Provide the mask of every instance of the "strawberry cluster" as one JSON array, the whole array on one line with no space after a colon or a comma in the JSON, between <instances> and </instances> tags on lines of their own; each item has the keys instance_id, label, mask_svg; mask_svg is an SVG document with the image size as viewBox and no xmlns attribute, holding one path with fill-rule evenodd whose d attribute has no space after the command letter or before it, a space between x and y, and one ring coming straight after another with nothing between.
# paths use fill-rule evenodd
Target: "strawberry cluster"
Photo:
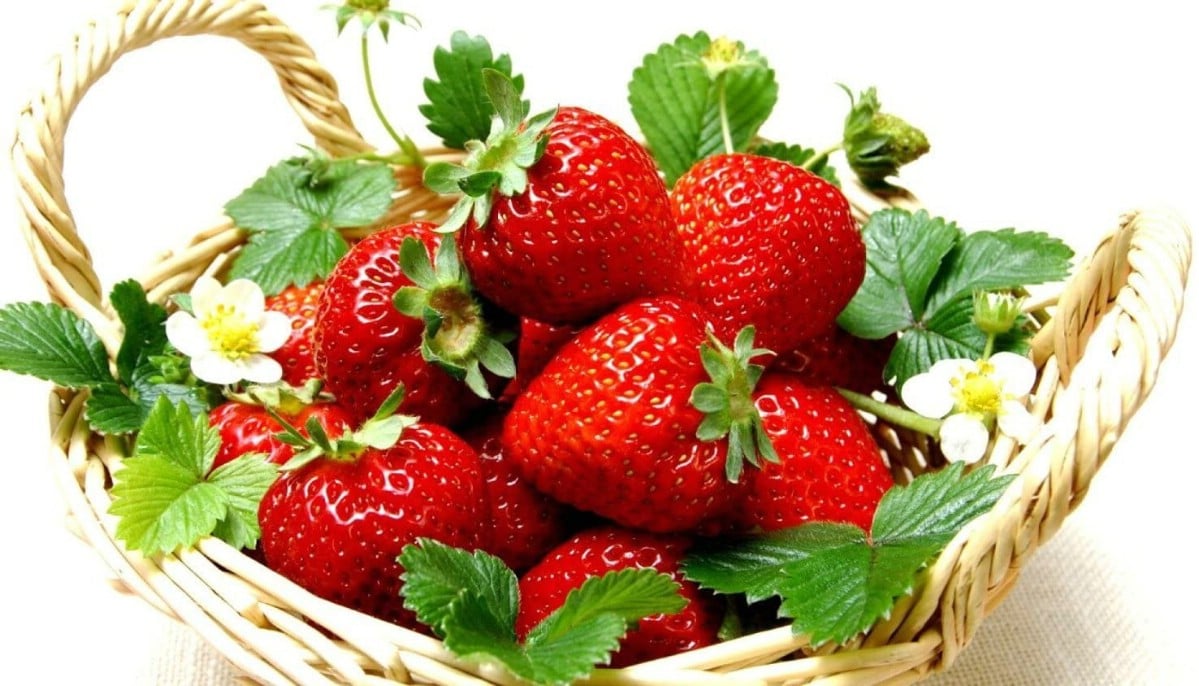
<instances>
[{"instance_id":1,"label":"strawberry cluster","mask_svg":"<svg viewBox=\"0 0 1199 686\"><path fill-rule=\"evenodd\" d=\"M267 565L319 595L403 625L420 628L401 598L403 571L397 559L405 547L425 537L461 548L487 550L523 574L517 632L527 631L562 603L569 590L611 569L646 568L673 575L688 603L681 613L646 618L623 642L615 664L645 660L714 642L726 607L681 575L678 561L696 537L769 531L817 520L852 523L866 528L892 477L865 423L832 385L871 389L887 352L838 330L835 319L863 281L866 249L840 189L792 163L743 153L708 156L668 189L647 150L613 122L584 109L564 107L537 122L507 122L507 134L458 169L429 168L430 186L450 185L464 197L445 225L417 221L385 228L354 244L310 297L291 291L267 301L293 318L293 337L276 355L289 382L316 376L328 392L316 408L251 412L235 402L210 414L231 454L260 449L284 465L301 449L306 457L282 472L260 503L261 550ZM397 437L346 427L374 421L378 408L400 392L405 421ZM278 432L295 423L287 441L246 443L246 435ZM537 149L521 164L521 142Z\"/></svg>"}]
</instances>

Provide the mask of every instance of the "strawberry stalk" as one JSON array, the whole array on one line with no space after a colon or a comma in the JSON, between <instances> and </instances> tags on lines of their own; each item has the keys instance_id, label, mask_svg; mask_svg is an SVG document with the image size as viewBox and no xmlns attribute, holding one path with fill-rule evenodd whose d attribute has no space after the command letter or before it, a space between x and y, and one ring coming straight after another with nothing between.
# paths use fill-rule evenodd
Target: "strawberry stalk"
<instances>
[{"instance_id":1,"label":"strawberry stalk","mask_svg":"<svg viewBox=\"0 0 1199 686\"><path fill-rule=\"evenodd\" d=\"M873 415L885 421L894 426L898 426L922 433L931 437L938 438L942 421L924 416L902 407L880 401L872 397L839 387L835 389L855 408Z\"/></svg>"},{"instance_id":2,"label":"strawberry stalk","mask_svg":"<svg viewBox=\"0 0 1199 686\"><path fill-rule=\"evenodd\" d=\"M408 316L421 319L425 322L421 351L425 360L437 364L457 379L463 380L474 393L483 398L491 398L483 370L505 379L515 377L516 369L512 355L505 345L509 337L491 332L483 315L481 303L474 297L469 278L458 257L454 237L447 234L441 241L434 263L430 262L425 248L418 239L408 237L401 246L400 259L401 270L415 285L400 288L393 298L397 310Z\"/></svg>"},{"instance_id":3,"label":"strawberry stalk","mask_svg":"<svg viewBox=\"0 0 1199 686\"><path fill-rule=\"evenodd\" d=\"M779 462L771 441L764 428L752 394L765 368L749 361L753 358L774 353L769 350L753 347L754 327L748 326L739 332L732 349L728 348L709 330L709 341L700 347L701 361L711 380L695 385L689 402L706 416L696 431L697 438L704 441L714 441L728 438L728 453L725 465L725 474L728 481L735 483L739 480L747 461L755 467L760 466L760 460Z\"/></svg>"}]
</instances>

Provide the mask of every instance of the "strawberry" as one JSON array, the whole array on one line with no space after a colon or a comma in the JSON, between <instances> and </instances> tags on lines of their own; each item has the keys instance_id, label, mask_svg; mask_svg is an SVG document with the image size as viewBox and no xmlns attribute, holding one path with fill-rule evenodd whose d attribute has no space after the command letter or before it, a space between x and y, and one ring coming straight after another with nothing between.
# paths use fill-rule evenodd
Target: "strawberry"
<instances>
[{"instance_id":1,"label":"strawberry","mask_svg":"<svg viewBox=\"0 0 1199 686\"><path fill-rule=\"evenodd\" d=\"M638 622L637 628L626 634L611 661L613 667L626 666L716 643L725 607L715 597L684 578L679 570L679 563L689 544L688 537L677 535L658 535L606 525L579 533L555 548L519 580L520 602L516 625L517 634L522 638L545 617L562 605L570 591L582 585L587 579L620 569L652 569L673 576L688 604L679 612L669 615L653 615Z\"/></svg>"},{"instance_id":2,"label":"strawberry","mask_svg":"<svg viewBox=\"0 0 1199 686\"><path fill-rule=\"evenodd\" d=\"M401 247L410 240L408 253L419 252L426 260L441 247L442 237L431 222L412 222L379 231L356 243L328 276L319 304L312 333L314 357L319 374L339 403L360 419L367 417L401 384L407 389L402 410L433 423L452 425L478 404L470 389L438 364L426 360L423 354L425 320L400 312L393 301L400 289L418 287L401 269Z\"/></svg>"},{"instance_id":3,"label":"strawberry","mask_svg":"<svg viewBox=\"0 0 1199 686\"><path fill-rule=\"evenodd\" d=\"M450 229L466 224L459 237L464 261L479 292L499 306L518 315L556 324L587 322L629 300L675 290L682 279L682 243L674 227L665 186L646 150L617 125L592 111L568 106L521 122L521 99L504 76L491 71L487 87L503 123L461 166L434 163L425 172L426 185L442 193L466 192L444 227Z\"/></svg>"},{"instance_id":4,"label":"strawberry","mask_svg":"<svg viewBox=\"0 0 1199 686\"><path fill-rule=\"evenodd\" d=\"M482 547L488 552L501 558L509 568L519 571L529 567L566 536L568 512L564 506L536 490L520 476L510 459L505 456L499 437L502 429L503 415L494 415L462 436L479 454L488 510L489 532L482 537Z\"/></svg>"},{"instance_id":5,"label":"strawberry","mask_svg":"<svg viewBox=\"0 0 1199 686\"><path fill-rule=\"evenodd\" d=\"M266 298L266 309L287 315L291 323L291 334L287 341L271 355L279 362L283 370L283 381L294 386L301 386L310 379L317 376L311 344L311 332L315 319L316 310L324 285L320 280L305 286L291 286L276 294Z\"/></svg>"},{"instance_id":6,"label":"strawberry","mask_svg":"<svg viewBox=\"0 0 1199 686\"><path fill-rule=\"evenodd\" d=\"M835 325L832 329L805 341L796 348L779 355L771 365L771 369L794 373L806 383L815 386L837 386L865 394L884 389L884 370L897 338L893 335L877 340L869 340L854 336Z\"/></svg>"},{"instance_id":7,"label":"strawberry","mask_svg":"<svg viewBox=\"0 0 1199 686\"><path fill-rule=\"evenodd\" d=\"M725 511L733 501L734 489L725 477L730 463L728 446L724 441L702 440L696 435L706 416L688 402L694 388L709 378L699 349L705 343L708 314L695 304L669 296L629 303L597 321L566 344L516 400L505 422L502 442L505 451L535 487L561 501L631 527L663 532L691 530Z\"/></svg>"},{"instance_id":8,"label":"strawberry","mask_svg":"<svg viewBox=\"0 0 1199 686\"><path fill-rule=\"evenodd\" d=\"M755 404L778 457L778 463L763 462L758 469L747 470L742 500L735 510L740 526L751 529L771 530L798 525L808 521L834 521L855 524L869 531L874 511L893 479L869 430L852 406L839 394L831 388L808 386L793 375L771 371L761 379L754 394Z\"/></svg>"},{"instance_id":9,"label":"strawberry","mask_svg":"<svg viewBox=\"0 0 1199 686\"><path fill-rule=\"evenodd\" d=\"M263 555L270 568L318 596L395 623L414 628L419 626L412 614L403 608L400 594L402 569L396 560L404 546L426 536L452 546L472 549L479 544L480 524L485 519L484 489L478 456L466 442L442 426L391 414L399 401L397 393L360 430L331 441L324 437L290 463L264 495L258 510Z\"/></svg>"},{"instance_id":10,"label":"strawberry","mask_svg":"<svg viewBox=\"0 0 1199 686\"><path fill-rule=\"evenodd\" d=\"M695 278L688 296L717 315L719 331L733 332L754 324L759 346L778 352L786 351L833 327L835 319L862 283L865 273L865 246L842 192L821 178L787 162L746 154L721 154L704 159L679 178L670 195L672 209Z\"/></svg>"},{"instance_id":11,"label":"strawberry","mask_svg":"<svg viewBox=\"0 0 1199 686\"><path fill-rule=\"evenodd\" d=\"M219 429L221 444L213 463L213 470L244 454L253 452L266 453L268 461L281 466L295 456L295 448L281 440L278 436L286 430L262 406L238 401L228 401L215 408L209 415L210 426ZM327 432L339 433L351 426L352 421L348 413L335 404L321 403L303 406L292 412L284 413L285 419L307 436L307 422L311 419L316 419Z\"/></svg>"},{"instance_id":12,"label":"strawberry","mask_svg":"<svg viewBox=\"0 0 1199 686\"><path fill-rule=\"evenodd\" d=\"M516 363L516 373L513 379L506 385L500 402L510 402L520 395L532 380L536 377L562 346L576 335L581 328L575 326L549 324L521 317L517 342Z\"/></svg>"}]
</instances>

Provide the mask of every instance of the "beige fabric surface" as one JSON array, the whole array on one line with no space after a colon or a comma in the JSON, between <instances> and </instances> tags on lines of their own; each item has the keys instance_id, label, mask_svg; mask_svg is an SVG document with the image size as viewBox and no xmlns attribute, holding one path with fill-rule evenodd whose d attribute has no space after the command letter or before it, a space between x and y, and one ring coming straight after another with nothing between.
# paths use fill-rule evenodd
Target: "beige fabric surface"
<instances>
[{"instance_id":1,"label":"beige fabric surface","mask_svg":"<svg viewBox=\"0 0 1199 686\"><path fill-rule=\"evenodd\" d=\"M1199 220L1194 166L1199 144L1193 133L1195 59L1186 13L1174 3L1143 2L1111 9L1091 4L1008 2L1002 12L937 3L889 4L850 2L799 8L791 21L761 22L780 5L763 1L688 3L685 18L667 4L612 2L588 20L595 45L584 46L543 26L566 21L560 3L525 3L536 22L517 26L499 5L479 5L466 17L456 3L405 2L426 24L422 33L398 32L375 70L385 85L384 104L414 136L431 142L413 108L433 45L445 42L454 27L485 34L515 57L538 104L561 101L588 105L629 124L623 91L626 76L644 51L679 32L702 28L744 39L767 53L783 84L777 120L813 133L812 146L835 133L846 104L834 81L879 86L884 102L927 128L935 151L903 176L930 207L970 228L1016 226L1049 230L1085 252L1114 224L1118 213L1140 203L1168 202L1195 225ZM1192 684L1193 618L1197 616L1191 548L1198 469L1192 431L1194 387L1199 380L1199 311L1192 291L1176 344L1154 393L1132 423L1080 509L1026 568L1021 581L939 685ZM223 204L277 158L293 153L303 131L286 109L266 67L236 45L197 38L131 55L109 74L81 105L67 138L67 194L106 283L135 274L161 250L212 224ZM0 427L5 445L0 511L5 543L0 573L0 613L6 627L0 683L151 685L229 684L235 674L185 627L107 585L105 567L64 528L61 501L45 467L45 385L0 372ZM12 116L41 76L39 67L89 16L105 14L114 3L104 0L57 0L8 6L0 31L0 134L8 137ZM269 4L310 41L342 83L346 100L367 137L383 146L386 136L369 115L352 41L337 41L319 0L281 0ZM7 166L0 168L0 303L45 297L14 227Z\"/></svg>"}]
</instances>

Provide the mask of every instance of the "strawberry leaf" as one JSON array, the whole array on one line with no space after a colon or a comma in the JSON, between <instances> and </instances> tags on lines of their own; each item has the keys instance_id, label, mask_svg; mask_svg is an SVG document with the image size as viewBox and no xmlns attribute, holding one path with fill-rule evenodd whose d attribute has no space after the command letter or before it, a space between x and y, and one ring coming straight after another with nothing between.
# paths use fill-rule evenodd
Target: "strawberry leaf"
<instances>
[{"instance_id":1,"label":"strawberry leaf","mask_svg":"<svg viewBox=\"0 0 1199 686\"><path fill-rule=\"evenodd\" d=\"M756 52L745 52L741 44L734 44L740 59L717 76L705 64L705 59L715 43L705 32L680 36L671 44L664 44L644 58L642 65L635 69L629 87L629 100L633 113L651 152L664 174L668 186L702 158L726 150L721 121L721 101L725 104L729 135L732 151L745 151L760 127L767 119L777 100L777 86L773 72Z\"/></svg>"},{"instance_id":2,"label":"strawberry leaf","mask_svg":"<svg viewBox=\"0 0 1199 686\"><path fill-rule=\"evenodd\" d=\"M251 233L250 240L238 255L231 269L230 278L248 278L257 282L268 295L277 293L293 283L302 286L327 275L349 246L337 229L368 225L379 219L390 205L396 179L387 165L346 160L329 160L314 153L311 157L290 159L275 165L238 197L226 204L226 212L237 226Z\"/></svg>"},{"instance_id":3,"label":"strawberry leaf","mask_svg":"<svg viewBox=\"0 0 1199 686\"><path fill-rule=\"evenodd\" d=\"M688 555L683 564L684 575L704 587L725 594L745 593L751 603L774 596L781 597L780 615L792 618L794 632L807 634L815 646L828 641L842 643L864 631L889 612L898 596L911 592L921 569L971 521L992 509L1014 478L1011 474L994 478L994 466L988 465L965 475L963 463L954 463L939 472L922 475L907 486L896 486L887 492L876 511L870 535L853 525L816 522L751 538L700 542Z\"/></svg>"},{"instance_id":4,"label":"strawberry leaf","mask_svg":"<svg viewBox=\"0 0 1199 686\"><path fill-rule=\"evenodd\" d=\"M924 312L929 287L941 266L943 260L960 238L962 232L954 223L931 217L923 209L914 214L903 210L889 209L873 213L862 231L868 255L866 276L862 285L838 318L838 323L850 333L863 338L878 339L915 325Z\"/></svg>"},{"instance_id":5,"label":"strawberry leaf","mask_svg":"<svg viewBox=\"0 0 1199 686\"><path fill-rule=\"evenodd\" d=\"M206 415L194 415L185 403L173 405L165 395L157 401L142 427L136 442L133 456L124 461L124 468L115 473L109 514L119 518L115 536L130 548L148 555L170 551L193 544L201 538L215 532L233 545L252 545L257 537L257 504L273 478L275 468L258 455L240 458L209 475L220 441L218 429L210 427Z\"/></svg>"},{"instance_id":6,"label":"strawberry leaf","mask_svg":"<svg viewBox=\"0 0 1199 686\"><path fill-rule=\"evenodd\" d=\"M451 35L449 50L440 46L435 49L433 60L437 79L425 79L423 88L429 102L420 106L419 111L427 119L429 131L440 137L448 148L462 149L468 140L486 140L491 129L491 121L497 110L485 93L483 69L492 69L510 77L518 95L523 89L523 76L513 76L510 56L504 54L495 57L488 41L481 36L470 36L460 30ZM520 100L518 121L528 112L528 102Z\"/></svg>"},{"instance_id":7,"label":"strawberry leaf","mask_svg":"<svg viewBox=\"0 0 1199 686\"><path fill-rule=\"evenodd\" d=\"M119 378L126 383L132 383L136 370L147 363L150 357L162 353L168 342L164 325L168 314L163 306L148 302L143 286L135 280L129 279L115 285L110 293L110 301L124 327L125 333L116 359Z\"/></svg>"},{"instance_id":8,"label":"strawberry leaf","mask_svg":"<svg viewBox=\"0 0 1199 686\"><path fill-rule=\"evenodd\" d=\"M686 602L678 593L678 584L668 576L649 569L627 569L592 578L570 593L563 605L534 628L522 643L515 634L518 598L517 576L497 558L481 551L472 553L446 546L430 539L421 539L417 544L406 546L398 561L404 568L404 605L441 635L446 647L462 658L497 661L518 677L540 684L567 684L589 673L596 664L605 664L633 622L650 615L680 611Z\"/></svg>"},{"instance_id":9,"label":"strawberry leaf","mask_svg":"<svg viewBox=\"0 0 1199 686\"><path fill-rule=\"evenodd\" d=\"M924 210L914 213L890 208L873 214L862 230L867 250L867 272L861 287L838 318L838 324L850 334L874 340L898 333L899 339L888 361L884 376L900 386L913 375L926 371L938 360L953 358L978 359L985 351L987 336L973 323L973 293L978 290L1011 289L1062 279L1068 274L1072 251L1062 241L1039 232L1018 232L1012 229L964 233L954 223L929 216ZM1024 317L1007 333L996 339L995 351L1023 352L1031 332Z\"/></svg>"},{"instance_id":10,"label":"strawberry leaf","mask_svg":"<svg viewBox=\"0 0 1199 686\"><path fill-rule=\"evenodd\" d=\"M32 302L13 304L0 308L0 369L36 377L69 388L93 387L115 381L109 368L107 352L90 324L71 311L57 304Z\"/></svg>"},{"instance_id":11,"label":"strawberry leaf","mask_svg":"<svg viewBox=\"0 0 1199 686\"><path fill-rule=\"evenodd\" d=\"M798 145L792 145L776 142L764 142L752 146L748 151L753 154L788 162L805 169L821 177L833 185L840 187L840 183L835 168L831 163L828 154L821 155L818 159L816 150Z\"/></svg>"}]
</instances>

